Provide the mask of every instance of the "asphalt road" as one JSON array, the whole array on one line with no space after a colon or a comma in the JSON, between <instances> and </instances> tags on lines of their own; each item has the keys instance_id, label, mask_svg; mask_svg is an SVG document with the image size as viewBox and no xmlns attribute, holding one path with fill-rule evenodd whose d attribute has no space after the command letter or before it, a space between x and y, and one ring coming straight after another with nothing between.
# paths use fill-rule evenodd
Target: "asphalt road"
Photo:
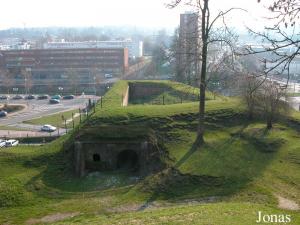
<instances>
[{"instance_id":1,"label":"asphalt road","mask_svg":"<svg viewBox=\"0 0 300 225\"><path fill-rule=\"evenodd\" d=\"M0 126L5 126L24 129L29 131L8 131L6 130L0 131L0 136L19 137L28 136L48 136L50 133L40 132L41 126L37 125L31 125L22 123L28 120L43 117L62 112L81 108L81 109L85 108L90 98L93 102L100 98L96 96L86 95L81 95L83 96L78 96L74 99L70 100L63 100L58 104L49 104L49 100L8 100L1 100L0 104L4 104L4 103L25 105L26 106L24 110L12 114L8 114L8 116L0 119ZM60 135L66 132L64 129L60 129Z\"/></svg>"},{"instance_id":2,"label":"asphalt road","mask_svg":"<svg viewBox=\"0 0 300 225\"><path fill-rule=\"evenodd\" d=\"M293 107L295 110L300 111L300 97L290 97L289 96L288 101L291 107Z\"/></svg>"},{"instance_id":3,"label":"asphalt road","mask_svg":"<svg viewBox=\"0 0 300 225\"><path fill-rule=\"evenodd\" d=\"M56 136L60 136L66 133L67 132L63 129L59 129L54 132L51 133L38 131L14 131L4 130L0 130L0 138L3 139L8 139L13 138L13 139L29 137L39 137Z\"/></svg>"}]
</instances>

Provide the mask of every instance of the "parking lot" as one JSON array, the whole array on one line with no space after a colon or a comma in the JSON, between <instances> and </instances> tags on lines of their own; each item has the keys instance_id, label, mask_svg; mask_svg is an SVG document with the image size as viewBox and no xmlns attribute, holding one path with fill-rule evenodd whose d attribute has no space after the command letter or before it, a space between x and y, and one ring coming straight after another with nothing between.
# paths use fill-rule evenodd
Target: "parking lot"
<instances>
[{"instance_id":1,"label":"parking lot","mask_svg":"<svg viewBox=\"0 0 300 225\"><path fill-rule=\"evenodd\" d=\"M0 104L4 104L6 103L11 104L22 105L25 107L23 110L13 113L9 114L5 117L0 118L0 127L5 125L6 130L0 132L1 137L1 133L9 133L11 136L19 136L15 133L25 133L22 131L15 131L16 128L31 131L29 135L33 135L32 131L40 133L40 126L26 124L22 123L25 121L47 116L58 113L77 109L81 109L85 108L89 101L90 98L92 102L97 101L100 97L89 95L80 95L82 96L77 96L73 99L63 100L63 99L57 104L49 104L49 99L41 100L34 99L30 100L21 99L19 100L14 100L10 99L6 100L0 100ZM13 127L9 132L8 131L7 127Z\"/></svg>"}]
</instances>

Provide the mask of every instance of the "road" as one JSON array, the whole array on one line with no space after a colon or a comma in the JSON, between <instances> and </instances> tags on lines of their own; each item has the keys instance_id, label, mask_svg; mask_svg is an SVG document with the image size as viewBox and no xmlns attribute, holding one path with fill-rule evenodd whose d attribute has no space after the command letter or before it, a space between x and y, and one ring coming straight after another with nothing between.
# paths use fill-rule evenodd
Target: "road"
<instances>
[{"instance_id":1,"label":"road","mask_svg":"<svg viewBox=\"0 0 300 225\"><path fill-rule=\"evenodd\" d=\"M81 108L81 109L85 108L89 100L95 101L99 99L99 97L93 96L79 96L72 100L61 100L61 103L57 104L48 104L49 100L10 100L9 103L14 104L26 105L25 109L21 111L0 119L0 126L4 126L17 124L29 120L50 115L55 114L61 112L68 111ZM0 105L6 103L6 101L0 101Z\"/></svg>"},{"instance_id":2,"label":"road","mask_svg":"<svg viewBox=\"0 0 300 225\"><path fill-rule=\"evenodd\" d=\"M291 106L291 108L292 106L295 110L300 111L300 97L290 97L289 96L288 101Z\"/></svg>"},{"instance_id":3,"label":"road","mask_svg":"<svg viewBox=\"0 0 300 225\"><path fill-rule=\"evenodd\" d=\"M9 100L9 104L18 104L27 106L24 109L24 110L11 114L4 118L0 118L0 126L10 127L29 131L13 131L13 129L10 131L4 130L0 132L0 136L18 137L31 136L49 136L49 133L40 132L41 126L37 125L31 125L22 123L25 121L47 116L58 113L77 109L81 108L81 109L85 108L90 98L92 101L96 101L100 98L96 96L86 95L81 95L83 96L78 96L74 99L70 100L63 100L58 104L48 104L49 100ZM65 129L60 129L59 134L61 135L65 133ZM0 100L0 104L4 104L8 101L4 100Z\"/></svg>"},{"instance_id":4,"label":"road","mask_svg":"<svg viewBox=\"0 0 300 225\"><path fill-rule=\"evenodd\" d=\"M59 129L56 131L51 133L38 131L20 131L4 130L0 130L0 138L6 139L13 138L13 139L31 137L39 137L56 136L60 136L66 133L65 129Z\"/></svg>"},{"instance_id":5,"label":"road","mask_svg":"<svg viewBox=\"0 0 300 225\"><path fill-rule=\"evenodd\" d=\"M288 87L287 91L290 93L300 93L300 83L298 83L294 81L289 81L288 83ZM300 111L300 97L289 97L287 100L290 106L295 109L295 110ZM268 78L267 80L276 82L281 85L283 86L287 84L287 80L285 79L280 80L275 78Z\"/></svg>"}]
</instances>

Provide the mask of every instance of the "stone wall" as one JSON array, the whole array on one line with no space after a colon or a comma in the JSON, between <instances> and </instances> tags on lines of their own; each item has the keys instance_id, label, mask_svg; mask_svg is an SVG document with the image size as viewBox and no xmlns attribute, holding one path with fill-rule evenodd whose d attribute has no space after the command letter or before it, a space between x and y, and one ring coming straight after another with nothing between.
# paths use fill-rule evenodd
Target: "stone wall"
<instances>
[{"instance_id":1,"label":"stone wall","mask_svg":"<svg viewBox=\"0 0 300 225\"><path fill-rule=\"evenodd\" d=\"M146 98L152 95L158 95L162 93L169 88L165 87L167 86L156 84L152 84L134 83L130 83L129 98L133 99L138 98Z\"/></svg>"},{"instance_id":2,"label":"stone wall","mask_svg":"<svg viewBox=\"0 0 300 225\"><path fill-rule=\"evenodd\" d=\"M80 141L74 143L74 162L75 172L77 176L81 177L90 172L97 171L109 171L118 169L118 160L120 160L120 154L125 152L130 152L137 156L137 170L140 175L146 174L155 170L160 169L161 166L160 161L159 151L151 144L147 141L114 142L110 141L94 142L78 142Z\"/></svg>"},{"instance_id":3,"label":"stone wall","mask_svg":"<svg viewBox=\"0 0 300 225\"><path fill-rule=\"evenodd\" d=\"M123 106L128 106L129 98L129 86L128 86L126 91L123 97L122 107Z\"/></svg>"}]
</instances>

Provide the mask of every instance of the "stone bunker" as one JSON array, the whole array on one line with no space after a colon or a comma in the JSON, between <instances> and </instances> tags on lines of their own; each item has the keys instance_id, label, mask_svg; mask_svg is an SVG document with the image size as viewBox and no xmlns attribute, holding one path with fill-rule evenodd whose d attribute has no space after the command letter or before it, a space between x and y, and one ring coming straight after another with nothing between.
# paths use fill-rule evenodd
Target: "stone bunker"
<instances>
[{"instance_id":1,"label":"stone bunker","mask_svg":"<svg viewBox=\"0 0 300 225\"><path fill-rule=\"evenodd\" d=\"M112 138L112 133L104 132L108 130L99 128L98 132L96 133L98 137L94 136L92 139L90 135L91 129L88 133L84 133L78 137L74 144L74 162L75 172L77 176L81 177L89 173L97 171L110 171L119 170L131 172L141 175L145 175L152 172L157 171L162 167L160 151L155 138L151 135L139 132L133 129L129 136L131 137L125 135ZM105 134L105 137L100 137L100 133ZM125 129L120 127L119 129L123 130ZM130 128L126 129L130 131ZM127 134L129 133L125 132L123 133Z\"/></svg>"}]
</instances>

